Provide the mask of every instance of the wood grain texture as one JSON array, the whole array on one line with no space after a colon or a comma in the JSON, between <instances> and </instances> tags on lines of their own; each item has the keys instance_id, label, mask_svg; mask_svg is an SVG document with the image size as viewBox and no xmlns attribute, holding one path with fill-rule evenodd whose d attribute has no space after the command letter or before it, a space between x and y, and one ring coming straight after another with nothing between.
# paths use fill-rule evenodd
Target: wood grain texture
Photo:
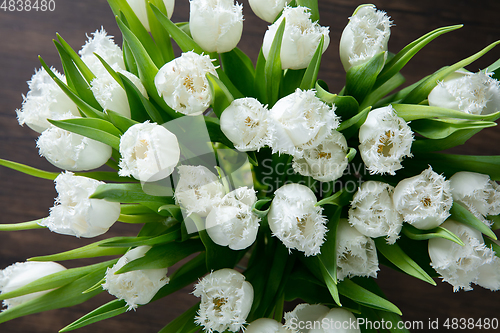
<instances>
[{"instance_id":1,"label":"wood grain texture","mask_svg":"<svg viewBox=\"0 0 500 333\"><path fill-rule=\"evenodd\" d=\"M57 31L77 50L86 40L85 35L103 26L121 44L121 37L105 0L56 0L55 12L0 12L0 157L52 171L57 170L38 155L35 145L37 134L29 129L18 125L14 111L21 106L23 93L27 92L26 81L30 79L35 69L40 67L37 56L41 55L47 63L61 69L59 58L52 41ZM412 1L373 0L374 5L388 12L395 24L389 44L390 51L396 52L413 40L437 27L462 23L464 28L441 37L415 56L403 73L411 83L443 66L456 62L476 52L500 37L500 25L498 25L499 1L432 0ZM428 319L452 317L477 318L498 317L499 295L477 287L471 292L453 293L451 285L440 283L435 287L382 267L378 281L390 300L400 307L406 320L423 320L426 324ZM46 216L55 196L52 181L35 179L0 167L0 223L22 222ZM121 316L83 328L80 332L156 332L198 300L190 294L193 289L187 288L171 296ZM0 233L0 268L36 255L49 254L71 249L95 241L54 234L46 230ZM328 83L332 91L339 91L344 84L344 73L338 55L338 41L348 18L359 3L346 0L320 0L321 24L330 26L331 45L324 55L320 77ZM55 332L86 313L113 298L105 292L94 299L79 306L33 315L0 325L0 332ZM248 3L244 1L245 12L244 35L238 46L255 60L267 25L251 13ZM483 131L454 152L473 154L499 154L500 131L494 127ZM498 48L467 68L472 71L484 68L500 57ZM188 17L188 0L177 0L173 21L186 21ZM138 228L116 223L106 236L134 235ZM90 263L90 261L64 262L68 267Z\"/></svg>"}]
</instances>

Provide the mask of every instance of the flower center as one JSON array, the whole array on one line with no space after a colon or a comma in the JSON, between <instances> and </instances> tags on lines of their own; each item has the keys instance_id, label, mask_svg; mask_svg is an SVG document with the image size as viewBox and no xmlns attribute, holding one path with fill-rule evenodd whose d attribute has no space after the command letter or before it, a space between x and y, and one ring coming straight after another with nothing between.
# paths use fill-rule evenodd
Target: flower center
<instances>
[{"instance_id":1,"label":"flower center","mask_svg":"<svg viewBox=\"0 0 500 333\"><path fill-rule=\"evenodd\" d=\"M318 158L322 158L331 159L331 153L320 152L318 155Z\"/></svg>"},{"instance_id":2,"label":"flower center","mask_svg":"<svg viewBox=\"0 0 500 333\"><path fill-rule=\"evenodd\" d=\"M429 207L430 206L432 202L430 198L426 197L427 198L422 199L422 203L425 207Z\"/></svg>"},{"instance_id":3,"label":"flower center","mask_svg":"<svg viewBox=\"0 0 500 333\"><path fill-rule=\"evenodd\" d=\"M227 299L226 298L216 297L213 300L214 307L216 311L221 311L221 307L227 303Z\"/></svg>"},{"instance_id":4,"label":"flower center","mask_svg":"<svg viewBox=\"0 0 500 333\"><path fill-rule=\"evenodd\" d=\"M385 132L385 133L379 140L379 144L378 146L377 153L381 154L386 157L390 155L390 151L393 147L392 138L394 135L392 131L389 130Z\"/></svg>"},{"instance_id":5,"label":"flower center","mask_svg":"<svg viewBox=\"0 0 500 333\"><path fill-rule=\"evenodd\" d=\"M147 158L149 145L147 141L145 139L141 139L138 143L134 148L134 150L132 154L132 158L135 159L143 159Z\"/></svg>"},{"instance_id":6,"label":"flower center","mask_svg":"<svg viewBox=\"0 0 500 333\"><path fill-rule=\"evenodd\" d=\"M252 119L248 116L247 117L244 121L245 125L251 128L254 128L258 126L259 124L259 122Z\"/></svg>"},{"instance_id":7,"label":"flower center","mask_svg":"<svg viewBox=\"0 0 500 333\"><path fill-rule=\"evenodd\" d=\"M192 77L188 76L185 76L183 80L183 84L186 88L189 91L193 92L195 91L194 86L194 81Z\"/></svg>"}]
</instances>

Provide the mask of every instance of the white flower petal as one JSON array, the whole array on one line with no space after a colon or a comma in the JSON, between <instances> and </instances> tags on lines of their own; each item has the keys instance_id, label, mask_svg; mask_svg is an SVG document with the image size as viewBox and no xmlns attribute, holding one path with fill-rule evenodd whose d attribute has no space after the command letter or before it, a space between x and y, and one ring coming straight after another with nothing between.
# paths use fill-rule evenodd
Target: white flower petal
<instances>
[{"instance_id":1,"label":"white flower petal","mask_svg":"<svg viewBox=\"0 0 500 333\"><path fill-rule=\"evenodd\" d=\"M111 66L115 65L124 70L125 70L125 65L123 59L123 53L119 46L114 43L113 36L107 35L106 31L101 26L101 30L96 30L96 32L92 33L92 37L88 37L88 40L79 52L81 58L89 68L97 77L108 73L107 71L100 61L95 55L95 53L105 60L107 64Z\"/></svg>"},{"instance_id":2,"label":"white flower petal","mask_svg":"<svg viewBox=\"0 0 500 333\"><path fill-rule=\"evenodd\" d=\"M147 6L147 0L127 0L127 2L147 31L149 32L151 31L148 18L146 6ZM171 18L173 13L175 4L175 0L162 0L166 8L168 18Z\"/></svg>"},{"instance_id":3,"label":"white flower petal","mask_svg":"<svg viewBox=\"0 0 500 333\"><path fill-rule=\"evenodd\" d=\"M263 20L269 23L273 23L278 15L283 10L285 6L291 2L291 0L249 0L249 4L254 14Z\"/></svg>"},{"instance_id":4,"label":"white flower petal","mask_svg":"<svg viewBox=\"0 0 500 333\"><path fill-rule=\"evenodd\" d=\"M292 331L288 329L283 325L275 320L268 318L260 318L250 323L246 328L245 333L292 333Z\"/></svg>"},{"instance_id":5,"label":"white flower petal","mask_svg":"<svg viewBox=\"0 0 500 333\"><path fill-rule=\"evenodd\" d=\"M286 312L284 315L285 323L285 327L298 333L308 333L310 329L300 329L297 324L301 323L303 325L308 322L320 322L323 317L328 314L329 308L325 306L320 304L315 304L313 305L309 304L303 303L297 305L292 312Z\"/></svg>"}]
</instances>

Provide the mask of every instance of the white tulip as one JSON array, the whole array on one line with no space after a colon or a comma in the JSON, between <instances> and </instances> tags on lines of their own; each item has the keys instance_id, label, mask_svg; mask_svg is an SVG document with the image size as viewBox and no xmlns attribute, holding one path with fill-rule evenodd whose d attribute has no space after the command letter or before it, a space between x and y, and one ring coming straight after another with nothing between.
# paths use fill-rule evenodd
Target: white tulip
<instances>
[{"instance_id":1,"label":"white tulip","mask_svg":"<svg viewBox=\"0 0 500 333\"><path fill-rule=\"evenodd\" d=\"M269 26L264 36L262 47L264 57L268 59L271 46L277 31L284 18L285 20L285 26L280 53L282 69L302 69L308 66L320 42L322 36L324 37L323 54L329 45L329 28L320 26L317 22L312 22L310 18L311 14L308 8L300 6L292 8L287 6L280 17L276 22Z\"/></svg>"},{"instance_id":2,"label":"white tulip","mask_svg":"<svg viewBox=\"0 0 500 333\"><path fill-rule=\"evenodd\" d=\"M386 174L394 175L396 171L402 168L401 162L404 157L411 157L411 147L414 139L412 131L408 125L402 118L398 117L391 105L373 110L369 113L364 123L360 128L359 133L360 147L359 145L360 154L370 174Z\"/></svg>"},{"instance_id":3,"label":"white tulip","mask_svg":"<svg viewBox=\"0 0 500 333\"><path fill-rule=\"evenodd\" d=\"M347 219L341 218L337 228L336 244L337 254L337 277L340 282L346 277L348 278L355 276L376 277L379 269L377 253L374 241L369 237L362 234L353 227L350 226Z\"/></svg>"},{"instance_id":4,"label":"white tulip","mask_svg":"<svg viewBox=\"0 0 500 333\"><path fill-rule=\"evenodd\" d=\"M148 32L151 31L148 18L147 11L147 0L127 0L127 2L137 17ZM168 18L171 18L173 13L175 4L175 0L162 0L165 6L167 11Z\"/></svg>"},{"instance_id":5,"label":"white tulip","mask_svg":"<svg viewBox=\"0 0 500 333\"><path fill-rule=\"evenodd\" d=\"M302 158L294 157L292 166L294 171L304 176L309 176L319 181L326 182L334 181L341 177L348 164L347 152L348 148L346 139L341 133L333 129L330 134L326 137L316 146L308 149L304 149Z\"/></svg>"},{"instance_id":6,"label":"white tulip","mask_svg":"<svg viewBox=\"0 0 500 333\"><path fill-rule=\"evenodd\" d=\"M210 212L222 199L226 193L222 184L216 175L207 168L203 166L198 166L182 165L177 167L179 175L179 179L175 189L175 199L178 204L187 211L188 215L195 213L201 216L207 216Z\"/></svg>"},{"instance_id":7,"label":"white tulip","mask_svg":"<svg viewBox=\"0 0 500 333\"><path fill-rule=\"evenodd\" d=\"M245 276L234 269L225 268L218 270L207 275L196 284L194 288L193 295L201 298L200 307L195 322L203 327L204 331L211 332L215 331L220 332L228 331L237 332L242 329L253 303L254 293L253 287L249 282L245 281Z\"/></svg>"},{"instance_id":8,"label":"white tulip","mask_svg":"<svg viewBox=\"0 0 500 333\"><path fill-rule=\"evenodd\" d=\"M225 135L235 146L239 151L251 151L258 150L267 144L268 138L268 124L269 110L264 106L255 98L248 97L234 100L224 111L220 118L220 126L222 131Z\"/></svg>"},{"instance_id":9,"label":"white tulip","mask_svg":"<svg viewBox=\"0 0 500 333\"><path fill-rule=\"evenodd\" d=\"M348 220L351 226L355 227L359 232L366 236L374 238L385 236L388 244L394 244L399 237L403 222L401 214L396 211L393 201L392 196L394 189L391 185L377 181L365 181L354 195L348 214Z\"/></svg>"},{"instance_id":10,"label":"white tulip","mask_svg":"<svg viewBox=\"0 0 500 333\"><path fill-rule=\"evenodd\" d=\"M120 150L121 158L119 164L119 176L132 176L141 181L150 182L159 180L167 177L172 173L180 158L180 150L178 141L176 136L164 127L155 123L144 123L132 125L122 136L120 140Z\"/></svg>"},{"instance_id":11,"label":"white tulip","mask_svg":"<svg viewBox=\"0 0 500 333\"><path fill-rule=\"evenodd\" d=\"M268 220L269 226L274 236L281 240L288 249L296 249L303 252L307 256L316 255L320 253L320 248L324 241L327 230L326 225L327 219L321 214L323 209L321 206L315 207L317 200L315 194L306 186L299 184L287 184L275 191L275 196L272 202L268 215Z\"/></svg>"},{"instance_id":12,"label":"white tulip","mask_svg":"<svg viewBox=\"0 0 500 333\"><path fill-rule=\"evenodd\" d=\"M16 110L18 121L20 125L26 124L33 130L40 133L52 126L46 119L59 120L64 119L65 115L70 114L76 116L80 116L78 108L72 101L60 88L50 76L44 68L39 68L28 82L29 90L26 96L23 95L23 102L21 110ZM55 68L50 68L62 82L66 83L66 79L64 75L59 73Z\"/></svg>"},{"instance_id":13,"label":"white tulip","mask_svg":"<svg viewBox=\"0 0 500 333\"><path fill-rule=\"evenodd\" d=\"M500 82L491 77L493 73L486 70L475 73L471 73L463 71L457 71L447 76L443 81L439 81L437 85L431 92L428 97L428 102L430 106L441 107L478 115L481 114L490 114L500 110Z\"/></svg>"},{"instance_id":14,"label":"white tulip","mask_svg":"<svg viewBox=\"0 0 500 333\"><path fill-rule=\"evenodd\" d=\"M128 118L132 117L130 107L125 89L108 73L103 73L91 81L91 89L97 101L103 109L108 109L116 112ZM145 98L149 98L147 92L140 79L132 73L121 69L115 66L115 71L124 75L135 85Z\"/></svg>"},{"instance_id":15,"label":"white tulip","mask_svg":"<svg viewBox=\"0 0 500 333\"><path fill-rule=\"evenodd\" d=\"M206 219L206 224L207 232L213 242L221 246L227 246L233 250L239 250L247 248L255 242L257 236L260 218L252 213L252 206L257 200L254 190L246 187L241 187L225 195L221 202L211 210Z\"/></svg>"},{"instance_id":16,"label":"white tulip","mask_svg":"<svg viewBox=\"0 0 500 333\"><path fill-rule=\"evenodd\" d=\"M210 88L206 75L210 73L218 77L216 69L208 55L199 55L191 51L186 53L164 65L158 72L154 81L159 95L162 96L166 104L176 111L191 116L201 115L210 105L213 101L213 97Z\"/></svg>"},{"instance_id":17,"label":"white tulip","mask_svg":"<svg viewBox=\"0 0 500 333\"><path fill-rule=\"evenodd\" d=\"M461 239L466 245L462 246L446 239L440 238L434 238L429 240L428 249L432 267L440 274L443 280L449 283L454 287L455 292L461 289L468 290L472 290L471 282L492 290L500 290L500 260L492 249L485 246L482 236L480 232L465 225L448 219L442 226L453 233Z\"/></svg>"},{"instance_id":18,"label":"white tulip","mask_svg":"<svg viewBox=\"0 0 500 333\"><path fill-rule=\"evenodd\" d=\"M50 210L50 215L38 224L48 227L52 231L61 234L87 238L95 237L106 233L119 217L120 213L120 204L116 202L110 202L103 199L90 199L89 197L94 193L98 186L105 183L87 177L77 176L70 172L64 172L55 178L55 186L58 196L55 200L55 204Z\"/></svg>"},{"instance_id":19,"label":"white tulip","mask_svg":"<svg viewBox=\"0 0 500 333\"><path fill-rule=\"evenodd\" d=\"M278 100L270 111L270 122L271 130L270 141L273 152L286 153L297 157L301 157L304 149L312 148L316 146L322 141L335 129L339 126L339 118L335 113L335 106L330 107L319 99L315 94L315 90L303 90L297 89L295 92Z\"/></svg>"},{"instance_id":20,"label":"white tulip","mask_svg":"<svg viewBox=\"0 0 500 333\"><path fill-rule=\"evenodd\" d=\"M419 229L426 230L435 228L444 222L450 215L449 211L453 203L450 181L445 179L445 177L436 173L430 167L416 176L404 179L398 183L393 192L393 199L396 210L403 215L404 221Z\"/></svg>"},{"instance_id":21,"label":"white tulip","mask_svg":"<svg viewBox=\"0 0 500 333\"><path fill-rule=\"evenodd\" d=\"M81 58L89 68L97 77L108 73L106 69L95 55L95 53L105 60L107 64L111 66L115 65L124 70L125 68L122 51L118 45L114 43L113 36L108 36L103 27L101 30L96 30L96 32L92 33L92 37L88 37L88 40L79 52Z\"/></svg>"},{"instance_id":22,"label":"white tulip","mask_svg":"<svg viewBox=\"0 0 500 333\"><path fill-rule=\"evenodd\" d=\"M268 318L260 318L250 323L246 328L245 333L293 333L293 331L288 329L283 325L275 320Z\"/></svg>"},{"instance_id":23,"label":"white tulip","mask_svg":"<svg viewBox=\"0 0 500 333\"><path fill-rule=\"evenodd\" d=\"M29 262L19 262L11 265L0 271L0 295L14 291L22 287L43 277L65 270L65 267L55 262L38 262L33 261ZM52 289L33 293L4 300L3 305L8 309L44 295L55 289Z\"/></svg>"},{"instance_id":24,"label":"white tulip","mask_svg":"<svg viewBox=\"0 0 500 333\"><path fill-rule=\"evenodd\" d=\"M341 61L346 71L353 67L367 62L379 53L388 50L388 42L390 35L390 29L392 22L385 12L376 9L375 5L364 5L359 7L349 19L349 21L342 34L339 48Z\"/></svg>"},{"instance_id":25,"label":"white tulip","mask_svg":"<svg viewBox=\"0 0 500 333\"><path fill-rule=\"evenodd\" d=\"M358 322L356 318L353 313L343 308L332 308L321 320L321 328L317 329L312 329L307 333L360 333L361 331L357 324Z\"/></svg>"},{"instance_id":26,"label":"white tulip","mask_svg":"<svg viewBox=\"0 0 500 333\"><path fill-rule=\"evenodd\" d=\"M327 315L330 309L324 305L318 304L311 305L311 304L302 303L297 305L291 312L286 312L284 315L285 323L285 327L286 327L293 332L300 333L309 333L310 329L315 326L317 327L321 327L321 319L326 315ZM310 327L307 326L307 323L310 323Z\"/></svg>"},{"instance_id":27,"label":"white tulip","mask_svg":"<svg viewBox=\"0 0 500 333\"><path fill-rule=\"evenodd\" d=\"M112 155L112 148L104 143L94 140L72 132L67 131L58 127L53 126L42 132L37 141L37 146L40 155L44 157L52 164L60 169L72 171L84 171L98 168L106 163ZM76 118L68 113L65 118Z\"/></svg>"},{"instance_id":28,"label":"white tulip","mask_svg":"<svg viewBox=\"0 0 500 333\"><path fill-rule=\"evenodd\" d=\"M151 248L150 246L139 246L129 251L119 259L117 263L112 267L107 269L105 277L105 282L102 287L117 298L125 301L129 310L137 308L138 305L148 304L151 300L162 287L169 283L169 279L167 276L168 268L137 270L130 271L120 274L114 274L128 263L136 259L143 257Z\"/></svg>"},{"instance_id":29,"label":"white tulip","mask_svg":"<svg viewBox=\"0 0 500 333\"><path fill-rule=\"evenodd\" d=\"M250 7L256 16L269 23L273 23L277 17L281 12L285 6L291 2L291 0L249 0Z\"/></svg>"},{"instance_id":30,"label":"white tulip","mask_svg":"<svg viewBox=\"0 0 500 333\"><path fill-rule=\"evenodd\" d=\"M500 186L487 175L473 172L462 171L456 173L450 178L453 200L462 204L466 207L479 218L483 220L489 215L496 215L500 214Z\"/></svg>"},{"instance_id":31,"label":"white tulip","mask_svg":"<svg viewBox=\"0 0 500 333\"><path fill-rule=\"evenodd\" d=\"M234 2L234 0L190 0L190 8L189 25L192 37L197 44L205 51L221 53L228 52L235 48L241 38L243 27L243 22L242 5Z\"/></svg>"}]
</instances>

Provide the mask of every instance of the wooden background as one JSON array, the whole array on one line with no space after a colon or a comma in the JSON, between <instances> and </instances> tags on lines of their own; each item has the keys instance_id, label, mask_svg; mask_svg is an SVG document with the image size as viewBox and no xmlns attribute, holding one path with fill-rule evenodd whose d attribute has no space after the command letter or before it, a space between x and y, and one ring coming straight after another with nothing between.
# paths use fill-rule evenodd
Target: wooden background
<instances>
[{"instance_id":1,"label":"wooden background","mask_svg":"<svg viewBox=\"0 0 500 333\"><path fill-rule=\"evenodd\" d=\"M77 51L86 40L85 35L103 26L121 43L120 34L105 0L56 0L55 12L0 12L0 157L48 170L56 170L39 155L34 145L38 134L17 124L14 110L21 106L23 93L27 92L27 82L39 66L37 55L42 55L47 63L61 69L59 59L51 40L58 31ZM409 84L443 66L451 64L476 52L500 37L498 18L500 11L500 1L430 0L412 1L373 0L378 8L387 11L394 21L389 47L392 52L396 52L413 40L430 31L441 26L463 23L466 27L441 37L428 46L412 60L404 71ZM498 317L500 300L499 295L477 287L471 292L453 293L450 285L441 283L434 287L383 267L379 275L379 283L390 299L403 310L405 320L423 320L426 324L429 319L453 317L473 318ZM52 182L29 177L0 167L0 223L12 223L32 220L46 216L55 196ZM83 328L79 332L156 332L196 301L190 287L177 294L121 316ZM36 230L5 233L0 233L0 268L36 255L51 254L87 244L89 240L53 234L46 230ZM344 85L344 73L338 57L338 41L348 18L359 3L345 0L320 0L321 24L330 27L331 45L324 56L320 77L330 85L332 91L338 91ZM112 298L105 292L83 305L33 315L0 325L0 332L54 332ZM239 46L255 60L267 25L254 16L245 0L245 12L244 35ZM473 138L463 147L453 151L471 154L499 154L500 130L491 127ZM498 47L487 56L468 67L472 72L484 68L500 57L500 51ZM188 17L188 0L177 0L173 21L186 21ZM138 228L117 223L106 236L134 235ZM69 267L91 263L89 261L63 263Z\"/></svg>"}]
</instances>

